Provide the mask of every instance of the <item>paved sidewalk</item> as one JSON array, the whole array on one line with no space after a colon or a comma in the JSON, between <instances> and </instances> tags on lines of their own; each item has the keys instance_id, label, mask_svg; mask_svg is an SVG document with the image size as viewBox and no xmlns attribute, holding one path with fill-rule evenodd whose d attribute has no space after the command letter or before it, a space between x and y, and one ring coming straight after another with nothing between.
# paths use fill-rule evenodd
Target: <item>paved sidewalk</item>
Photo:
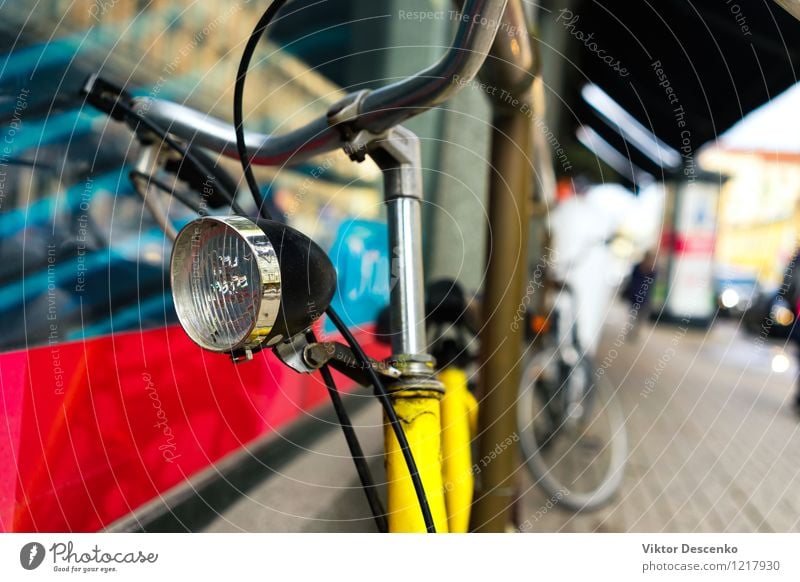
<instances>
[{"instance_id":1,"label":"paved sidewalk","mask_svg":"<svg viewBox=\"0 0 800 582\"><path fill-rule=\"evenodd\" d=\"M233 504L218 514L203 531L216 532L376 532L375 526L341 430L335 425L308 444L284 439L276 445L286 449L292 460L278 467L270 467L271 476L244 494ZM380 407L366 391L345 398L353 424L357 429L363 449L377 483L384 484L382 415ZM354 399L369 398L371 403L354 407ZM318 424L323 420L308 417L304 422Z\"/></svg>"},{"instance_id":2,"label":"paved sidewalk","mask_svg":"<svg viewBox=\"0 0 800 582\"><path fill-rule=\"evenodd\" d=\"M628 420L630 460L620 496L610 507L590 515L576 515L557 509L547 511L533 526L533 531L614 531L686 531L771 532L800 531L800 419L791 409L796 371L793 344L787 347L791 368L782 374L772 372L771 361L781 343L772 340L767 342L739 331L737 322L721 319L708 331L686 331L665 325L643 329L638 340L622 346L607 375L617 384ZM615 338L624 321L623 311L616 309L606 324L605 340L598 351L598 362L613 352ZM526 494L522 520L540 512L548 499L534 489Z\"/></svg>"}]
</instances>

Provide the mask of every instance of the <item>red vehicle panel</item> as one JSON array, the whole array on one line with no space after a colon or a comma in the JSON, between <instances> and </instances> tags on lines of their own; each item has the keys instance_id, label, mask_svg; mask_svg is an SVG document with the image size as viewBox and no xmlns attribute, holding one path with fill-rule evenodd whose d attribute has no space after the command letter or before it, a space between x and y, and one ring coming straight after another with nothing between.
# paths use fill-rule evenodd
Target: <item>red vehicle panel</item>
<instances>
[{"instance_id":1,"label":"red vehicle panel","mask_svg":"<svg viewBox=\"0 0 800 582\"><path fill-rule=\"evenodd\" d=\"M227 357L203 351L189 340L178 326L135 333L122 333L79 342L63 343L0 355L0 376L3 413L8 420L7 431L0 439L0 531L97 531L256 438L282 427L327 399L326 391L317 376L299 375L286 367L267 351L256 354L254 361L235 365ZM376 356L384 356L386 349L370 343L370 335L363 330L358 339ZM348 381L339 378L341 387Z\"/></svg>"}]
</instances>

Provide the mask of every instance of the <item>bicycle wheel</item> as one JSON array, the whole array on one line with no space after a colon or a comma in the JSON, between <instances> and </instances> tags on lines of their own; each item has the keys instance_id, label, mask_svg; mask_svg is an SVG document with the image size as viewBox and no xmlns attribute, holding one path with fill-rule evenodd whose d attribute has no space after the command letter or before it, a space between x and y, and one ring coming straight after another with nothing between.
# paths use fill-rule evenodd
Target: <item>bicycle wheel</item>
<instances>
[{"instance_id":1,"label":"bicycle wheel","mask_svg":"<svg viewBox=\"0 0 800 582\"><path fill-rule=\"evenodd\" d=\"M621 406L613 397L613 389L603 376L596 376L593 364L588 358L582 357L574 367L566 365L555 350L546 350L531 357L525 366L520 384L517 417L521 449L525 456L527 466L536 483L552 498L558 498L560 506L575 511L593 511L608 503L620 487L628 451L627 438Z\"/></svg>"}]
</instances>

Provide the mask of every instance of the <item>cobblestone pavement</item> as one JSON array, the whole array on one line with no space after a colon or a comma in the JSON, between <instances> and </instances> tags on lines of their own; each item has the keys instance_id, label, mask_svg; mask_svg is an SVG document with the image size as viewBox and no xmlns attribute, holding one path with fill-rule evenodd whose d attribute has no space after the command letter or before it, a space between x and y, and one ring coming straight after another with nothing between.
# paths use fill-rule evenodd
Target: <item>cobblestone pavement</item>
<instances>
[{"instance_id":1,"label":"cobblestone pavement","mask_svg":"<svg viewBox=\"0 0 800 582\"><path fill-rule=\"evenodd\" d=\"M528 519L533 532L718 531L800 531L800 419L790 408L795 379L794 346L788 348L791 365L785 373L772 373L771 362L780 344L740 333L734 320L719 320L708 330L687 330L665 325L643 328L637 340L623 345L607 370L628 415L630 457L621 493L609 507L595 513L578 515L556 508L546 510L547 498L532 485L524 467L519 470L522 498L517 512L521 523ZM288 464L275 469L271 477L243 495L205 528L209 531L375 531L340 432L334 429L303 447ZM366 453L378 480L382 480L381 409L373 402L353 415ZM614 341L625 322L624 310L616 306L609 318L597 358L601 362L614 348Z\"/></svg>"},{"instance_id":2,"label":"cobblestone pavement","mask_svg":"<svg viewBox=\"0 0 800 582\"><path fill-rule=\"evenodd\" d=\"M641 330L639 337L621 347L607 374L616 385L628 419L630 457L621 493L610 507L592 514L576 515L556 508L542 511L548 499L533 488L524 497L522 521L538 514L531 531L692 532L718 531L739 532L800 531L800 419L791 408L796 374L794 345L786 346L791 367L783 373L772 372L772 359L785 342L760 338L740 332L737 321L719 320L708 330L683 330L677 326L660 325ZM617 332L625 323L621 310L611 314L596 360L601 361L612 353Z\"/></svg>"}]
</instances>

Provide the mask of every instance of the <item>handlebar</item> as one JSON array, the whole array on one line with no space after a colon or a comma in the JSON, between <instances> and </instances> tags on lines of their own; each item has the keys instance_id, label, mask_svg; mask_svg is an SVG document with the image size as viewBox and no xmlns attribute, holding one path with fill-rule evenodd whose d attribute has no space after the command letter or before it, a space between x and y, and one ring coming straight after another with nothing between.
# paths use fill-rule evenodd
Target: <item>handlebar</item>
<instances>
[{"instance_id":1,"label":"handlebar","mask_svg":"<svg viewBox=\"0 0 800 582\"><path fill-rule=\"evenodd\" d=\"M454 40L447 52L432 66L406 79L369 92L357 100L359 106L353 118L347 120L349 128L355 132L366 130L374 134L379 134L447 100L474 78L488 54L500 25L507 0L466 0ZM232 158L238 157L235 133L232 125L182 105L154 98L138 97L132 99L134 111L164 128L174 135ZM344 146L340 131L325 114L302 128L280 135L270 135L253 132L245 132L245 143L253 164L276 166L289 162L296 163L316 155L335 150ZM349 94L342 102L355 102L357 94Z\"/></svg>"}]
</instances>

